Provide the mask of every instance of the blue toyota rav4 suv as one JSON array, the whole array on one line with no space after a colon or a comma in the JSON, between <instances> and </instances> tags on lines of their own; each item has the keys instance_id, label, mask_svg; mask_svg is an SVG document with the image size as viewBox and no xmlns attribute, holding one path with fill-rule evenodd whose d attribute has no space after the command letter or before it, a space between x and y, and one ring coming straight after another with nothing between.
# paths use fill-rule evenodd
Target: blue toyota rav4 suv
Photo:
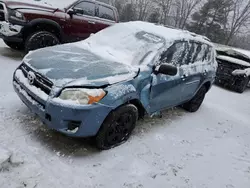
<instances>
[{"instance_id":1,"label":"blue toyota rav4 suv","mask_svg":"<svg viewBox=\"0 0 250 188\"><path fill-rule=\"evenodd\" d=\"M129 22L127 23L119 23L96 34L84 41L41 49L29 53L14 73L13 81L14 89L21 99L32 111L36 113L47 126L69 136L76 137L90 137L95 136L97 147L101 149L108 149L116 146L127 140L135 127L137 120L145 114L152 114L159 111L176 106L181 106L192 113L198 110L214 81L217 67L214 48L212 44L207 38L185 31L167 28L163 26L142 22Z\"/></svg>"}]
</instances>

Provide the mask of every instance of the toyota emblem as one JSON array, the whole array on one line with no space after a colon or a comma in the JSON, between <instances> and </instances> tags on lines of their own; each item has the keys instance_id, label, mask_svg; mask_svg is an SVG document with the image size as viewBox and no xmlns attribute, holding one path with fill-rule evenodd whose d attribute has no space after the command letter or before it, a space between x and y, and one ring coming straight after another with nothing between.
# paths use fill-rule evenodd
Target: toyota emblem
<instances>
[{"instance_id":1,"label":"toyota emblem","mask_svg":"<svg viewBox=\"0 0 250 188\"><path fill-rule=\"evenodd\" d=\"M29 84L32 85L33 85L35 80L36 76L34 72L29 71L27 76Z\"/></svg>"}]
</instances>

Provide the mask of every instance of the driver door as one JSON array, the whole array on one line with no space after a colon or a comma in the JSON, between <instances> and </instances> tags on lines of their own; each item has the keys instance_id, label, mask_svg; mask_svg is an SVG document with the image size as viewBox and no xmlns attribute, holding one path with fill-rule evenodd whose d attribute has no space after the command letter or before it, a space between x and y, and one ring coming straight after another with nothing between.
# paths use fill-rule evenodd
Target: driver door
<instances>
[{"instance_id":1,"label":"driver door","mask_svg":"<svg viewBox=\"0 0 250 188\"><path fill-rule=\"evenodd\" d=\"M154 75L156 74L152 74L152 83L150 97L150 112L153 113L160 110L171 107L181 104L182 100L182 96L181 89L183 86L182 75L180 75L180 71L178 69L177 75L173 76L166 75L160 74ZM188 51L188 42L179 41L174 44L166 51L161 54L160 59L160 64L164 63L168 63L177 67L179 67L183 64L185 63L187 57Z\"/></svg>"},{"instance_id":2,"label":"driver door","mask_svg":"<svg viewBox=\"0 0 250 188\"><path fill-rule=\"evenodd\" d=\"M96 13L96 6L94 2L88 1L81 1L81 2L77 4L73 7L72 8L75 12L72 16L67 19L67 29L64 29L67 36L68 35L69 37L69 41L77 41L85 39L89 37L91 33L96 33L95 19Z\"/></svg>"}]
</instances>

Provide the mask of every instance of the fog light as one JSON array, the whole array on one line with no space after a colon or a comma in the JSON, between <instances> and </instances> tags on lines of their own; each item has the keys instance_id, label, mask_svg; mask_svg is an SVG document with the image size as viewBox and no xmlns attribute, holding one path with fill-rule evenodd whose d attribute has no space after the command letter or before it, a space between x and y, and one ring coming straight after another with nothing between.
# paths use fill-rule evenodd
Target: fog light
<instances>
[{"instance_id":1,"label":"fog light","mask_svg":"<svg viewBox=\"0 0 250 188\"><path fill-rule=\"evenodd\" d=\"M71 121L68 123L68 127L67 132L75 134L73 133L76 133L78 131L81 124L81 121Z\"/></svg>"}]
</instances>

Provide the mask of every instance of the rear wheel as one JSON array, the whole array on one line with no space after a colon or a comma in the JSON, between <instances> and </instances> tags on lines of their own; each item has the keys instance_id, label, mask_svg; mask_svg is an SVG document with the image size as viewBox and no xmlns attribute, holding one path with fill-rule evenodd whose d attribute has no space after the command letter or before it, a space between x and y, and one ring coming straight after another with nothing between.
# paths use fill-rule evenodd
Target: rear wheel
<instances>
[{"instance_id":1,"label":"rear wheel","mask_svg":"<svg viewBox=\"0 0 250 188\"><path fill-rule=\"evenodd\" d=\"M26 39L25 46L25 52L28 53L30 51L42 48L56 45L60 43L60 42L57 36L50 32L46 31L39 31L32 34Z\"/></svg>"},{"instance_id":2,"label":"rear wheel","mask_svg":"<svg viewBox=\"0 0 250 188\"><path fill-rule=\"evenodd\" d=\"M4 43L11 48L17 50L23 50L24 48L24 46L23 42L12 42L4 40Z\"/></svg>"},{"instance_id":3,"label":"rear wheel","mask_svg":"<svg viewBox=\"0 0 250 188\"><path fill-rule=\"evenodd\" d=\"M96 144L99 149L104 150L110 149L119 145L120 145L126 141L127 141L135 127L138 117L138 110L135 105L129 104L120 107L114 111L110 113L104 122L96 137Z\"/></svg>"},{"instance_id":4,"label":"rear wheel","mask_svg":"<svg viewBox=\"0 0 250 188\"><path fill-rule=\"evenodd\" d=\"M186 110L190 112L194 112L198 111L201 105L204 100L205 96L207 92L207 90L205 86L202 86L193 98L194 99L192 99L188 102L182 105L182 107Z\"/></svg>"}]
</instances>

